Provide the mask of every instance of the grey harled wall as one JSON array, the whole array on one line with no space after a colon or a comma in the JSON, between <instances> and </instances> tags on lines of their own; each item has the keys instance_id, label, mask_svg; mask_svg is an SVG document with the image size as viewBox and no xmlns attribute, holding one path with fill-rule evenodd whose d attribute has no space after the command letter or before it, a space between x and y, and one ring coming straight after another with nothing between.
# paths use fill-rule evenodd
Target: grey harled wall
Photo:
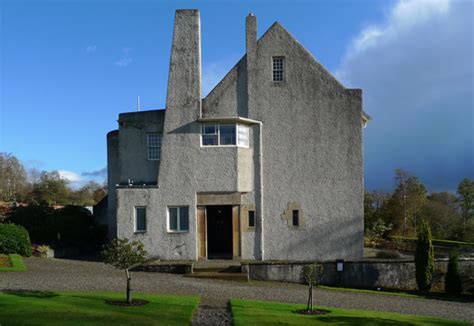
<instances>
[{"instance_id":1,"label":"grey harled wall","mask_svg":"<svg viewBox=\"0 0 474 326\"><path fill-rule=\"evenodd\" d=\"M120 169L119 146L119 134L118 130L114 130L107 134L107 178L108 186L107 184L108 192L107 196L108 222L108 235L109 239L115 238L117 234L117 204L116 189L115 185L119 183L120 177Z\"/></svg>"},{"instance_id":2,"label":"grey harled wall","mask_svg":"<svg viewBox=\"0 0 474 326\"><path fill-rule=\"evenodd\" d=\"M403 290L416 290L415 267L414 261L404 260L364 260L366 261L349 262L345 262L343 272L339 273L336 270L336 262L323 262L323 274L320 280L323 285L338 285L342 287L357 288L381 288ZM249 278L253 280L272 281L279 281L301 283L305 283L303 272L303 267L310 263L304 263L292 262L288 263L268 262L259 262L246 265L249 272ZM470 258L460 258L459 263L459 268L463 281L465 290L473 292L472 277L474 274L474 259ZM433 275L433 289L444 290L444 278L447 271L448 259L435 259L435 269Z\"/></svg>"},{"instance_id":3,"label":"grey harled wall","mask_svg":"<svg viewBox=\"0 0 474 326\"><path fill-rule=\"evenodd\" d=\"M258 42L256 74L247 78L255 81L251 88L249 103L249 117L263 122L263 171L265 222L265 259L317 260L336 259L361 259L363 254L363 179L361 118L362 114L361 93L347 90L339 83L280 25L276 22ZM289 203L299 203L304 214L305 224L298 228L291 228L282 216ZM272 82L272 56L283 56L285 60L285 82Z\"/></svg>"},{"instance_id":4,"label":"grey harled wall","mask_svg":"<svg viewBox=\"0 0 474 326\"><path fill-rule=\"evenodd\" d=\"M121 164L120 175L120 183L127 183L129 179L134 180L134 184L156 184L159 165L159 160L147 160L147 133L162 133L164 120L165 110L152 110L144 111L119 114L120 160Z\"/></svg>"}]
</instances>

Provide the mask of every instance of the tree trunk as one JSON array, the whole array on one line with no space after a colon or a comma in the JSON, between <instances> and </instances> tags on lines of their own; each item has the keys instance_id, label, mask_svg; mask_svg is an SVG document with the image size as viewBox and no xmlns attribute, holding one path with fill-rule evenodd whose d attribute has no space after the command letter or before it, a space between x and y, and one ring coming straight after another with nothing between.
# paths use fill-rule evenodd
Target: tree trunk
<instances>
[{"instance_id":1,"label":"tree trunk","mask_svg":"<svg viewBox=\"0 0 474 326\"><path fill-rule=\"evenodd\" d=\"M132 299L130 283L131 281L131 273L130 273L127 268L125 271L126 273L127 280L126 297L126 301L127 303L131 303Z\"/></svg>"},{"instance_id":2,"label":"tree trunk","mask_svg":"<svg viewBox=\"0 0 474 326\"><path fill-rule=\"evenodd\" d=\"M313 309L313 286L311 283L310 289L310 293L311 299L310 310L312 313Z\"/></svg>"},{"instance_id":3,"label":"tree trunk","mask_svg":"<svg viewBox=\"0 0 474 326\"><path fill-rule=\"evenodd\" d=\"M309 286L308 291L308 296L307 307L307 311L311 310L310 309L311 293L311 289Z\"/></svg>"}]
</instances>

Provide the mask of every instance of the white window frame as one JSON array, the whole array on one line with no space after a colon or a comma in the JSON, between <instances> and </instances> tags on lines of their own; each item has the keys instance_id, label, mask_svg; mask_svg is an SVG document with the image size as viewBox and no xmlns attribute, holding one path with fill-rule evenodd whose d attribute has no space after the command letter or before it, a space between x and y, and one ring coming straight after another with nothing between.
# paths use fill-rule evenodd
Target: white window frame
<instances>
[{"instance_id":1,"label":"white window frame","mask_svg":"<svg viewBox=\"0 0 474 326\"><path fill-rule=\"evenodd\" d=\"M168 206L167 211L167 227L168 233L189 233L190 225L190 214L189 206ZM188 212L188 229L185 230L181 229L180 210L180 208L187 208ZM177 210L177 229L175 230L171 229L170 224L170 219L171 215L170 214L170 210L174 208L178 209Z\"/></svg>"},{"instance_id":2,"label":"white window frame","mask_svg":"<svg viewBox=\"0 0 474 326\"><path fill-rule=\"evenodd\" d=\"M161 152L161 148L162 134L157 132L149 132L151 133L147 133L147 145L146 152L147 150L146 157L147 155L147 160L152 161L158 161L160 160ZM159 139L159 144L157 145L151 146L150 143L150 136L153 136L151 135L156 135ZM158 158L150 158L150 155L149 148L158 148Z\"/></svg>"},{"instance_id":3,"label":"white window frame","mask_svg":"<svg viewBox=\"0 0 474 326\"><path fill-rule=\"evenodd\" d=\"M278 83L285 82L285 57L281 56L273 56L272 59L272 81ZM281 60L281 68L275 68L275 61L277 60ZM275 73L277 72L281 73L281 80L275 80Z\"/></svg>"},{"instance_id":4,"label":"white window frame","mask_svg":"<svg viewBox=\"0 0 474 326\"><path fill-rule=\"evenodd\" d=\"M250 144L249 135L249 126L245 124L235 123L224 123L213 122L209 123L203 123L201 127L201 135L200 139L201 143L201 147L236 147L249 148L249 142ZM235 136L236 144L230 144L222 145L220 144L221 140L220 133L220 125L235 125ZM217 145L203 145L203 135L217 135ZM205 134L203 133L205 125L214 125L215 127L216 133L212 134ZM246 138L247 142L240 142L239 134L239 130L245 130Z\"/></svg>"},{"instance_id":5,"label":"white window frame","mask_svg":"<svg viewBox=\"0 0 474 326\"><path fill-rule=\"evenodd\" d=\"M135 206L134 209L134 233L146 233L147 231L147 207L145 206ZM137 227L138 226L137 219L137 213L138 209L144 209L145 211L145 229L143 230L138 230Z\"/></svg>"}]
</instances>

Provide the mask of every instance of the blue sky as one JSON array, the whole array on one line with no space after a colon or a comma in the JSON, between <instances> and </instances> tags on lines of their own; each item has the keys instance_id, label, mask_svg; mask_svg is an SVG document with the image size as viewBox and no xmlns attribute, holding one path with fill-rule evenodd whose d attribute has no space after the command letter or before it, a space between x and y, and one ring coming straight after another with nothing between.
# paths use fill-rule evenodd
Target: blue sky
<instances>
[{"instance_id":1,"label":"blue sky","mask_svg":"<svg viewBox=\"0 0 474 326\"><path fill-rule=\"evenodd\" d=\"M364 88L364 109L374 118L365 131L365 168L367 189L388 189L393 188L393 169L402 167L417 175L433 190L453 190L463 177L474 178L473 57L473 6L471 1L251 1L16 1L2 0L1 5L0 151L13 153L29 167L47 170L57 169L77 185L90 179L100 180L105 176L106 156L106 133L116 128L117 113L135 110L136 96L140 94L142 110L164 108L174 12L178 8L196 8L201 10L202 39L203 91L204 95L216 84L245 52L245 17L250 11L258 17L259 36L275 21L279 21L325 66L348 87Z\"/></svg>"}]
</instances>

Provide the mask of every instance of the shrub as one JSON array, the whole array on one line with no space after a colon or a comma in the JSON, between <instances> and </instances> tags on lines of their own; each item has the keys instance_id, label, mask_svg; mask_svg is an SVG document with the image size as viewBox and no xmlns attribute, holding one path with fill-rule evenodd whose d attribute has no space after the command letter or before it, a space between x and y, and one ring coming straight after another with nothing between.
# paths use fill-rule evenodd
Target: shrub
<instances>
[{"instance_id":1,"label":"shrub","mask_svg":"<svg viewBox=\"0 0 474 326\"><path fill-rule=\"evenodd\" d=\"M63 208L55 210L50 207L42 205L31 205L26 207L19 207L12 210L8 216L8 220L16 224L24 226L29 232L31 239L34 243L60 247L73 246L83 249L98 249L105 242L106 232L105 227L97 224L87 209L77 206L67 206Z\"/></svg>"},{"instance_id":2,"label":"shrub","mask_svg":"<svg viewBox=\"0 0 474 326\"><path fill-rule=\"evenodd\" d=\"M458 261L458 256L457 252L453 252L450 254L447 273L445 279L445 292L451 294L458 294L462 293L462 286L461 277L459 272Z\"/></svg>"},{"instance_id":3,"label":"shrub","mask_svg":"<svg viewBox=\"0 0 474 326\"><path fill-rule=\"evenodd\" d=\"M432 276L434 269L434 252L432 244L431 230L427 222L423 220L419 229L416 249L415 256L416 280L418 288L421 292L427 292L431 289Z\"/></svg>"},{"instance_id":4,"label":"shrub","mask_svg":"<svg viewBox=\"0 0 474 326\"><path fill-rule=\"evenodd\" d=\"M29 235L25 228L21 226L12 224L0 224L0 253L5 254L18 254L24 256L31 256L32 252L31 244L30 240Z\"/></svg>"},{"instance_id":5,"label":"shrub","mask_svg":"<svg viewBox=\"0 0 474 326\"><path fill-rule=\"evenodd\" d=\"M393 259L400 258L400 256L399 252L395 251L379 251L378 253L377 251L376 258L378 258Z\"/></svg>"}]
</instances>

